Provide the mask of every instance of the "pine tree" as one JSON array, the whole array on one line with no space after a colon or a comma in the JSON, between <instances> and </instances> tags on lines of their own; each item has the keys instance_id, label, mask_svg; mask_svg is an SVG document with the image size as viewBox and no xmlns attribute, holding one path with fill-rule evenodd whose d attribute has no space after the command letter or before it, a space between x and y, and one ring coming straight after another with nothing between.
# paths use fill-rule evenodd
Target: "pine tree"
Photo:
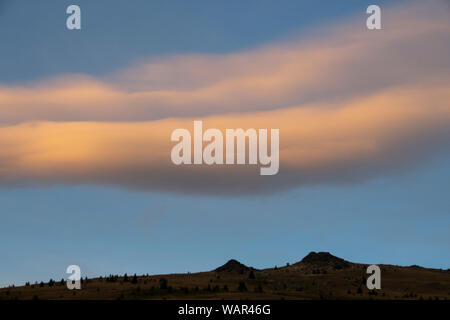
<instances>
[{"instance_id":1,"label":"pine tree","mask_svg":"<svg viewBox=\"0 0 450 320\"><path fill-rule=\"evenodd\" d=\"M247 286L246 288L245 282L241 281L239 284L238 289L240 292L244 292L247 291Z\"/></svg>"},{"instance_id":2,"label":"pine tree","mask_svg":"<svg viewBox=\"0 0 450 320\"><path fill-rule=\"evenodd\" d=\"M158 281L160 281L160 289L164 290L167 289L168 285L167 287L168 282L167 279L163 278L162 278Z\"/></svg>"}]
</instances>

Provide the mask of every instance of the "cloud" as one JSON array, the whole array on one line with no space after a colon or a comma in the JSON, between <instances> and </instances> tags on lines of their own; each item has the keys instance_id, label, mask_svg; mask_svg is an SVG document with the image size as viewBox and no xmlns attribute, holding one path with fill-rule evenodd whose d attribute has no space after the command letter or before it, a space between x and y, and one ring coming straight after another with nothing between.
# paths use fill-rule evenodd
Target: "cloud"
<instances>
[{"instance_id":1,"label":"cloud","mask_svg":"<svg viewBox=\"0 0 450 320\"><path fill-rule=\"evenodd\" d=\"M314 183L360 180L389 170L402 168L426 156L428 151L434 154L446 145L450 134L450 92L446 86L429 88L409 88L397 89L350 101L337 105L315 105L255 113L212 116L203 119L205 129L209 127L221 129L230 128L280 128L280 173L275 176L260 176L257 167L223 166L176 166L171 163L170 152L173 145L169 139L172 130L179 128L193 129L193 119L169 119L146 122L43 122L27 123L0 128L0 160L2 164L0 174L2 184L62 184L66 183L116 185L140 189L211 193L241 193L275 192L281 189Z\"/></svg>"},{"instance_id":2,"label":"cloud","mask_svg":"<svg viewBox=\"0 0 450 320\"><path fill-rule=\"evenodd\" d=\"M183 55L164 57L99 78L82 75L69 75L21 86L4 86L0 88L0 185L9 186L67 184L95 184L120 186L138 189L220 194L241 194L271 192L317 183L348 183L409 168L445 150L450 136L450 24L447 12L436 2L425 6L417 3L407 8L395 8L383 11L383 31L368 31L360 21L331 26L304 39L267 45L256 49L224 55ZM203 120L204 126L212 128L280 128L280 173L275 176L260 176L256 166L174 166L170 159L170 133L177 128L192 129L193 120Z\"/></svg>"},{"instance_id":3,"label":"cloud","mask_svg":"<svg viewBox=\"0 0 450 320\"><path fill-rule=\"evenodd\" d=\"M247 112L284 108L314 102L340 100L371 93L391 87L448 77L450 66L449 56L450 42L448 12L440 10L438 3L423 5L409 6L383 11L383 31L368 31L360 18L340 25L332 25L290 41L266 45L256 49L221 55L182 55L158 58L136 66L118 71L105 78L96 78L83 75L67 75L22 86L0 87L0 123L7 124L38 120L53 121L147 121L173 117L207 116L220 113Z\"/></svg>"}]
</instances>

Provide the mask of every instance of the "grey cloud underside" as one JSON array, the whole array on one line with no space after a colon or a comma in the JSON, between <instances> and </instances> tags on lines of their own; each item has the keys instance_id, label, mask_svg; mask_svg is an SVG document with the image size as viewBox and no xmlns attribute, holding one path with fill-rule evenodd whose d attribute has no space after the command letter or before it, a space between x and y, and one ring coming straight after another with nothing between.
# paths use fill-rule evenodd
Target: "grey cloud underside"
<instances>
[{"instance_id":1,"label":"grey cloud underside","mask_svg":"<svg viewBox=\"0 0 450 320\"><path fill-rule=\"evenodd\" d=\"M438 2L425 5L417 1L411 10L401 7L383 11L383 31L370 32L355 21L321 30L322 38L270 44L257 49L223 55L183 55L161 58L100 78L70 75L57 79L43 81L30 86L0 87L0 157L0 186L8 187L86 184L116 186L145 191L162 191L193 194L238 195L274 193L293 188L317 184L336 184L357 183L372 178L411 170L438 156L449 154L450 143L450 24L447 10ZM55 165L47 165L46 159L62 145L55 136L66 133L65 127L58 128L54 135L45 133L48 128L36 120L72 126L73 122L88 121L91 125L132 122L133 126L149 121L149 140L159 127L178 125L190 127L195 118L202 118L208 124L219 123L228 127L280 128L280 172L273 176L260 176L259 166L176 166L170 163L170 130L148 145L149 153L140 153L140 147L133 147L137 139L146 148L146 139L139 134L127 136L126 128L123 137L112 132L95 141L95 146L108 152L80 148L87 154L77 162L65 156L66 149L56 156ZM371 103L376 104L376 108L368 109L377 125L373 128L360 109ZM89 126L94 138L108 128L99 126L96 131ZM83 133L86 128L81 124L73 133ZM85 141L75 139L76 144L91 142L88 136ZM32 139L42 133L43 141ZM159 155L153 161L152 152ZM310 154L312 161L304 161ZM55 145L45 143L55 140ZM95 161L91 163L90 151Z\"/></svg>"}]
</instances>

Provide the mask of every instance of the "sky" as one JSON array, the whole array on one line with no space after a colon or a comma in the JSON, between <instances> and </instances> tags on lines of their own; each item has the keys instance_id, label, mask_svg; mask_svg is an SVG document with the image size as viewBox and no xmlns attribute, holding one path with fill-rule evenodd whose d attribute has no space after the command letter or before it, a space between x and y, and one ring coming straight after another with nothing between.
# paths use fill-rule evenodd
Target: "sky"
<instances>
[{"instance_id":1,"label":"sky","mask_svg":"<svg viewBox=\"0 0 450 320\"><path fill-rule=\"evenodd\" d=\"M257 269L297 262L310 251L328 251L349 261L450 268L450 181L450 89L450 5L437 0L426 6L414 1L376 1L382 11L382 30L368 31L365 25L367 1L220 1L134 1L132 6L125 1L0 1L0 201L0 286L65 278L67 265L78 264L86 277L114 274L154 274L211 270L233 258ZM202 119L209 128L280 128L280 173L262 178L254 167L175 167L170 161L170 132L175 128L191 128L194 119ZM74 2L81 7L82 29L69 31L65 24L67 6Z\"/></svg>"}]
</instances>

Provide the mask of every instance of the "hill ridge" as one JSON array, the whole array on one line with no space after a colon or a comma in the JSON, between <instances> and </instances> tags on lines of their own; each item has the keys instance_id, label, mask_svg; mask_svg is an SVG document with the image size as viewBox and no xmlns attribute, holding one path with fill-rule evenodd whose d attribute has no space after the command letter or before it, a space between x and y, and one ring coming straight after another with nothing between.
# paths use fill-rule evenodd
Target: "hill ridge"
<instances>
[{"instance_id":1,"label":"hill ridge","mask_svg":"<svg viewBox=\"0 0 450 320\"><path fill-rule=\"evenodd\" d=\"M251 267L249 267L243 264L235 259L231 259L223 265L215 269L214 271L219 272L236 272L241 274L255 269Z\"/></svg>"}]
</instances>

